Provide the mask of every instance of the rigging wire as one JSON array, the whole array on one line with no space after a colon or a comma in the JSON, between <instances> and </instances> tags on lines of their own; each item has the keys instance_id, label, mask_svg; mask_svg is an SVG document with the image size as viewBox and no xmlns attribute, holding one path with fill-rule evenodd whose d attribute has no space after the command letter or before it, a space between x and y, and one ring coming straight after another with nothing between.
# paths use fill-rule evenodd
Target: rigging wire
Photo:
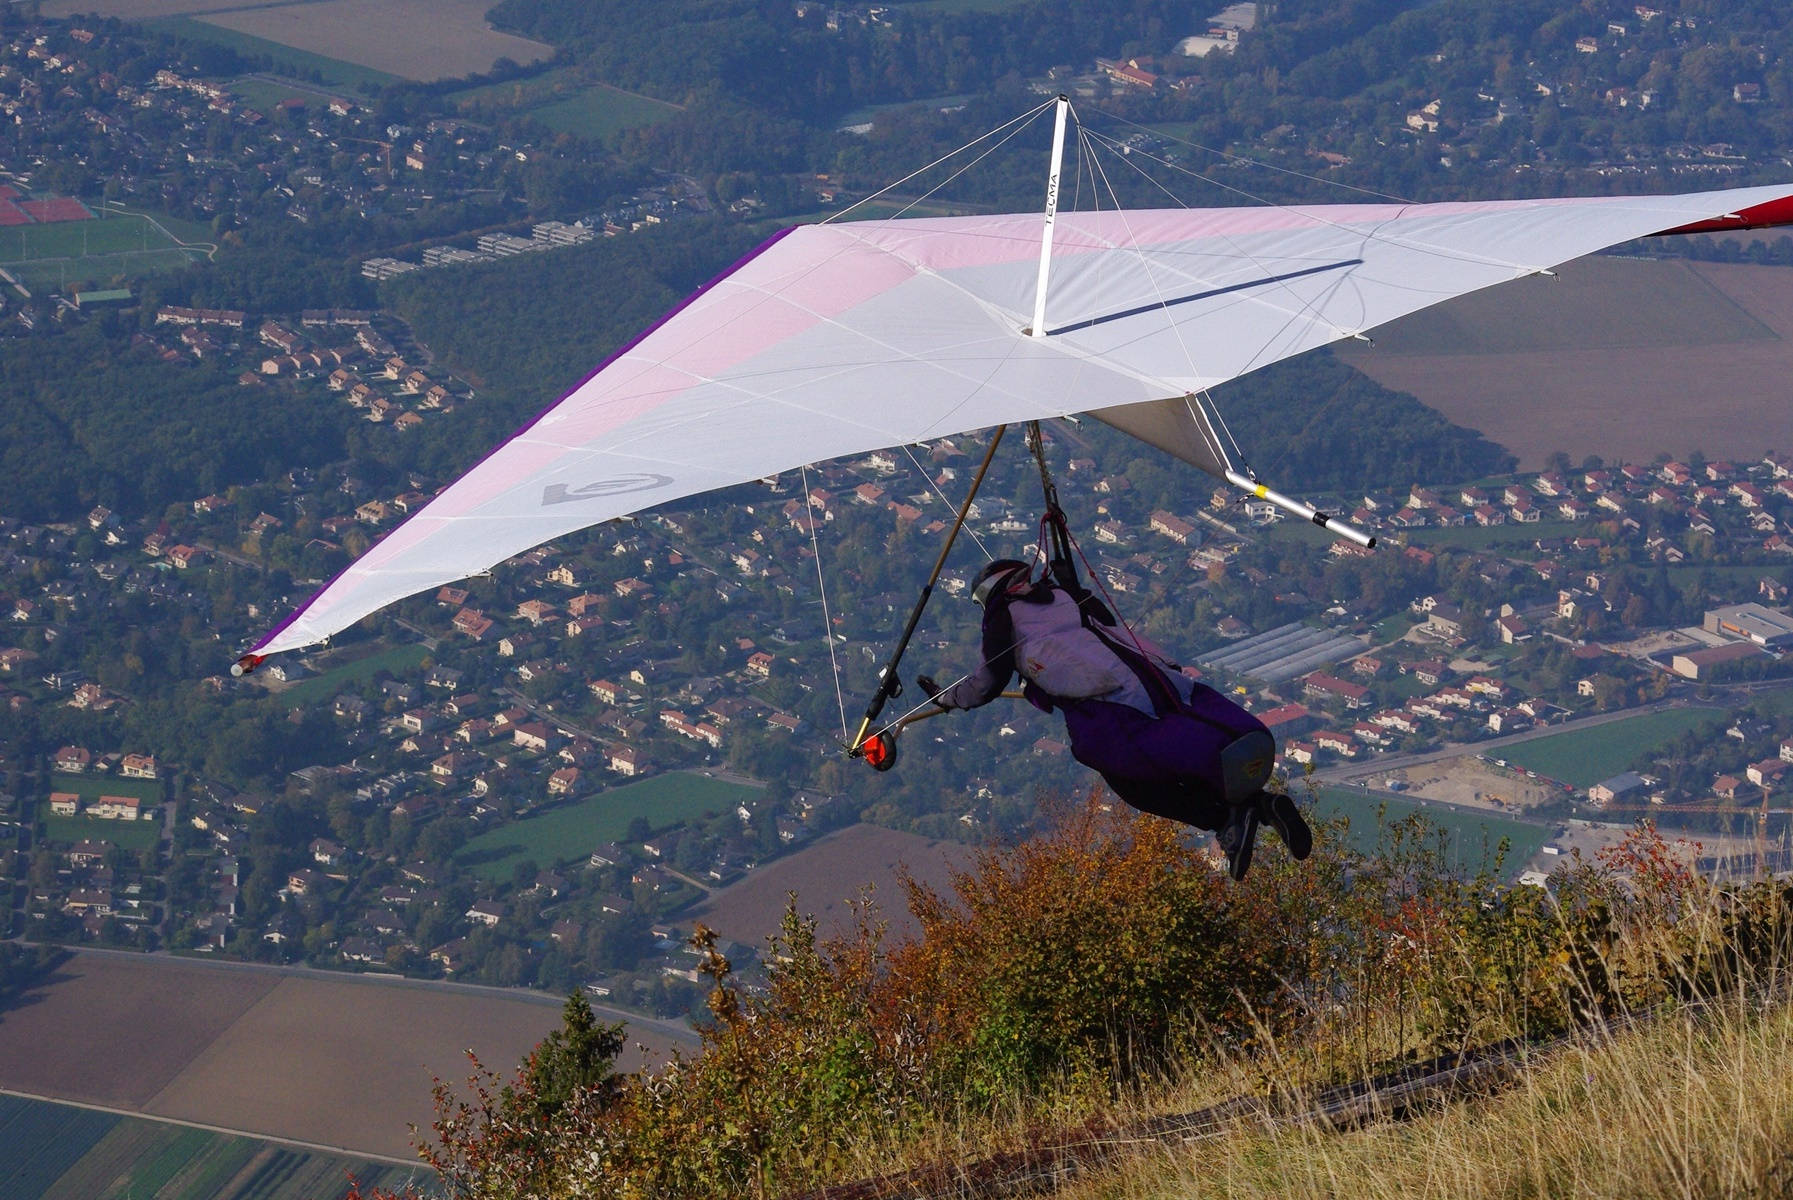
<instances>
[{"instance_id":1,"label":"rigging wire","mask_svg":"<svg viewBox=\"0 0 1793 1200\"><path fill-rule=\"evenodd\" d=\"M910 445L904 444L902 448L918 472L941 501L946 504L949 510L953 508L953 503L917 459ZM965 529L987 561L994 561L994 556L974 530L967 525Z\"/></svg>"},{"instance_id":2,"label":"rigging wire","mask_svg":"<svg viewBox=\"0 0 1793 1200\"><path fill-rule=\"evenodd\" d=\"M1198 150L1232 162L1238 162L1313 182L1404 204L1417 203L1411 198L1358 186L1280 166L1261 159L1207 146L1186 138L1181 138L1158 129L1129 119L1116 113L1102 112L1103 116L1118 124L1130 126L1154 137Z\"/></svg>"},{"instance_id":3,"label":"rigging wire","mask_svg":"<svg viewBox=\"0 0 1793 1200\"><path fill-rule=\"evenodd\" d=\"M817 524L815 519L805 465L799 468L805 497L805 513L808 520L817 575L824 625L824 637L828 648L840 717L843 742L848 736L848 722L841 683L841 675L835 650L833 625L829 610L827 592L816 530Z\"/></svg>"},{"instance_id":4,"label":"rigging wire","mask_svg":"<svg viewBox=\"0 0 1793 1200\"><path fill-rule=\"evenodd\" d=\"M1190 177L1200 179L1253 200L1264 206L1281 209L1292 207L1220 182L1198 172L1190 171L1149 152L1137 151L1098 131L1079 125L1080 142L1087 142L1093 160L1096 150L1105 149L1115 154L1142 179L1157 188L1181 207L1188 209L1190 205L1134 161L1135 155ZM1201 393L1205 401L1204 410L1217 420L1240 465L1250 477L1257 478L1256 474L1220 412L1208 389L1204 388ZM1269 279L1275 274L1266 263L1231 236L1223 235L1224 240L1241 257L1251 262ZM1315 307L1316 301L1303 300L1296 296L1294 310L1284 309L1292 320L1299 319L1319 323L1308 311ZM1198 431L1221 462L1228 460L1224 447L1217 444L1206 427L1208 423L1199 419L1195 422ZM1305 428L1311 428L1324 414L1326 409L1338 401L1335 395L1327 398L1310 417ZM1321 217L1316 219L1343 232L1358 233L1341 224ZM1120 208L1118 194L1111 180L1103 175L1118 209ZM1374 230L1357 235L1364 241L1381 240ZM1185 345L1185 356L1190 362L1192 373L1196 373L1196 365L1188 355L1187 347L1178 332L1179 343ZM1294 289L1286 280L1277 285L1286 292L1293 293ZM1269 302L1261 297L1252 297L1256 302L1269 306ZM1343 336L1344 332L1332 326L1334 333ZM1162 293L1154 280L1154 286L1162 300ZM1310 216L1312 210L1304 210Z\"/></svg>"},{"instance_id":5,"label":"rigging wire","mask_svg":"<svg viewBox=\"0 0 1793 1200\"><path fill-rule=\"evenodd\" d=\"M1229 184L1201 172L1186 168L1143 149L1123 148L1124 143L1091 129L1088 135L1127 159L1137 156L1152 161L1168 170L1206 183L1249 200L1258 206L1300 213L1317 224L1333 228L1356 237L1365 242L1383 242L1448 260L1486 266L1495 265L1511 268L1517 273L1533 270L1529 265L1507 259L1469 253L1460 249L1441 247L1410 239L1382 235L1374 229L1360 230L1328 218L1316 210L1318 206L1293 204L1274 200L1237 185ZM1404 208L1417 206L1417 201L1399 200L1398 204ZM1399 217L1398 213L1390 217L1389 222ZM1341 183L1334 184L1340 187L1350 187Z\"/></svg>"},{"instance_id":6,"label":"rigging wire","mask_svg":"<svg viewBox=\"0 0 1793 1200\"><path fill-rule=\"evenodd\" d=\"M933 195L1011 140L1032 120L1048 110L1057 100L1052 99L980 135L964 145L937 158L933 161L828 217L821 223L826 224L839 221L855 210L878 199L896 188L923 175L937 166L1006 130L1008 134L937 184L929 188L895 214L899 216Z\"/></svg>"}]
</instances>

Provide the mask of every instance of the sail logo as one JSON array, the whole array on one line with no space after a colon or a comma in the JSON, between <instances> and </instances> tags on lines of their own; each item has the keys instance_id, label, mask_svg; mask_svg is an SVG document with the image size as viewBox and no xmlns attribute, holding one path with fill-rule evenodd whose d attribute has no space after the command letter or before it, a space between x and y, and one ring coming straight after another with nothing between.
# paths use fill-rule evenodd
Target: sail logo
<instances>
[{"instance_id":1,"label":"sail logo","mask_svg":"<svg viewBox=\"0 0 1793 1200\"><path fill-rule=\"evenodd\" d=\"M653 473L641 473L620 476L596 481L572 488L564 484L553 484L543 488L542 507L654 489L674 482L670 476Z\"/></svg>"}]
</instances>

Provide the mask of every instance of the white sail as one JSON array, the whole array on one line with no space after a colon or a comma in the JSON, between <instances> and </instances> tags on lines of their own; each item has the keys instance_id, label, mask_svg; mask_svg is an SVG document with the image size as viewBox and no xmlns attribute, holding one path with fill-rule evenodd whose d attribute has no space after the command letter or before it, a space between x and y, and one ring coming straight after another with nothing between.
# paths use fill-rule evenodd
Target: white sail
<instances>
[{"instance_id":1,"label":"white sail","mask_svg":"<svg viewBox=\"0 0 1793 1200\"><path fill-rule=\"evenodd\" d=\"M254 648L259 655L310 645L399 599L481 571L559 535L655 505L835 457L1006 423L1134 405L1199 391L1461 294L1537 272L1613 244L1740 212L1793 195L1791 186L1660 196L1058 214L1044 337L1031 337L1042 218L1035 214L871 221L798 227L779 234L673 311L361 557ZM1218 470L1184 431L1173 438L1192 462Z\"/></svg>"}]
</instances>

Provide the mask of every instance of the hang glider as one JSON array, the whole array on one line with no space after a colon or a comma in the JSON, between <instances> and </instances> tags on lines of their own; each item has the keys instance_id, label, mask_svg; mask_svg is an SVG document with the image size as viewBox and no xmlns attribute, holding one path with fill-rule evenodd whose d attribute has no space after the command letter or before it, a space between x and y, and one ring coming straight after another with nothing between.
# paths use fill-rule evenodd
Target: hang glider
<instances>
[{"instance_id":1,"label":"hang glider","mask_svg":"<svg viewBox=\"0 0 1793 1200\"><path fill-rule=\"evenodd\" d=\"M1048 284L1040 213L802 225L775 235L667 314L341 573L238 661L249 670L266 655L315 644L394 601L480 572L554 537L639 510L824 460L1018 421L1090 413L1219 476L1264 492L1231 461L1198 399L1203 390L1468 292L1542 272L1580 256L1649 234L1730 230L1793 222L1793 184L1686 194L1429 204L1367 204L1047 213Z\"/></svg>"}]
</instances>

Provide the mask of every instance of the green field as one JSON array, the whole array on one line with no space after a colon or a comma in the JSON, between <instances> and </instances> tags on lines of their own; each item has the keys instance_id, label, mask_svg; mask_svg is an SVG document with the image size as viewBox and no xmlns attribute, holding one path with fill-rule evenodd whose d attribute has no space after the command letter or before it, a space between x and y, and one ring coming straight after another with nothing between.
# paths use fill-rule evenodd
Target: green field
<instances>
[{"instance_id":1,"label":"green field","mask_svg":"<svg viewBox=\"0 0 1793 1200\"><path fill-rule=\"evenodd\" d=\"M1501 860L1502 874L1511 880L1551 836L1552 828L1491 814L1482 816L1408 800L1382 797L1351 788L1321 787L1313 811L1321 821L1342 817L1348 821L1347 843L1356 851L1371 855L1386 844L1385 828L1419 811L1437 832L1445 860L1456 871L1469 876L1494 866L1502 839L1507 839L1510 848Z\"/></svg>"},{"instance_id":2,"label":"green field","mask_svg":"<svg viewBox=\"0 0 1793 1200\"><path fill-rule=\"evenodd\" d=\"M51 791L71 792L91 800L102 795L113 795L135 797L147 803L160 803L166 796L165 784L162 780L130 779L113 776L75 775L58 773L52 775Z\"/></svg>"},{"instance_id":3,"label":"green field","mask_svg":"<svg viewBox=\"0 0 1793 1200\"><path fill-rule=\"evenodd\" d=\"M230 81L227 86L233 94L265 115L271 115L282 101L292 98L300 99L314 111L324 109L334 97L354 102L353 98L345 94L330 92L316 85L293 82L282 82L267 76L244 76Z\"/></svg>"},{"instance_id":4,"label":"green field","mask_svg":"<svg viewBox=\"0 0 1793 1200\"><path fill-rule=\"evenodd\" d=\"M148 820L126 821L91 818L84 816L66 817L49 814L47 799L42 808L45 841L71 844L85 840L107 841L127 852L139 851L156 845L164 825L160 816Z\"/></svg>"},{"instance_id":5,"label":"green field","mask_svg":"<svg viewBox=\"0 0 1793 1200\"><path fill-rule=\"evenodd\" d=\"M583 137L607 140L627 130L649 126L669 118L679 111L678 106L603 86L593 86L569 97L532 109L531 114L552 130Z\"/></svg>"},{"instance_id":6,"label":"green field","mask_svg":"<svg viewBox=\"0 0 1793 1200\"><path fill-rule=\"evenodd\" d=\"M315 54L187 17L168 17L143 22L146 26L174 37L224 46L252 60L269 59L282 74L303 77L316 76L325 86L374 90L406 81L388 73Z\"/></svg>"},{"instance_id":7,"label":"green field","mask_svg":"<svg viewBox=\"0 0 1793 1200\"><path fill-rule=\"evenodd\" d=\"M155 846L164 825L159 814L153 819L130 821L94 818L83 815L72 817L52 815L46 798L39 809L46 841L72 843L90 839L108 841L129 853ZM126 779L112 776L53 774L51 791L76 793L89 803L103 795L134 796L148 804L160 804L166 797L165 784L159 780Z\"/></svg>"},{"instance_id":8,"label":"green field","mask_svg":"<svg viewBox=\"0 0 1793 1200\"><path fill-rule=\"evenodd\" d=\"M395 1188L424 1178L422 1169L379 1164L354 1158L294 1150L250 1138L91 1111L74 1106L0 1095L0 1195L9 1200L337 1200L348 1192L350 1174L363 1183Z\"/></svg>"},{"instance_id":9,"label":"green field","mask_svg":"<svg viewBox=\"0 0 1793 1200\"><path fill-rule=\"evenodd\" d=\"M1627 770L1645 753L1702 726L1715 728L1726 719L1726 713L1716 709L1697 708L1665 710L1585 729L1530 740L1507 747L1499 755L1510 764L1582 789Z\"/></svg>"},{"instance_id":10,"label":"green field","mask_svg":"<svg viewBox=\"0 0 1793 1200\"><path fill-rule=\"evenodd\" d=\"M470 840L455 854L456 859L487 879L505 878L516 863L529 858L544 866L585 859L598 844L623 838L630 823L638 817L645 818L655 830L663 830L686 821L723 811L758 793L755 786L720 780L693 772L677 772L636 782L556 806Z\"/></svg>"},{"instance_id":11,"label":"green field","mask_svg":"<svg viewBox=\"0 0 1793 1200\"><path fill-rule=\"evenodd\" d=\"M1762 710L1780 715L1793 715L1793 686L1770 692L1759 694L1754 698L1754 703Z\"/></svg>"},{"instance_id":12,"label":"green field","mask_svg":"<svg viewBox=\"0 0 1793 1200\"><path fill-rule=\"evenodd\" d=\"M334 666L315 677L299 681L279 692L291 707L320 703L347 689L358 686L383 670L397 675L416 670L429 656L428 648L418 643L393 646L339 666Z\"/></svg>"},{"instance_id":13,"label":"green field","mask_svg":"<svg viewBox=\"0 0 1793 1200\"><path fill-rule=\"evenodd\" d=\"M59 288L83 282L104 282L122 276L136 276L178 269L192 261L191 252L182 250L173 239L142 216L111 216L92 220L0 227L0 264L31 288Z\"/></svg>"}]
</instances>

